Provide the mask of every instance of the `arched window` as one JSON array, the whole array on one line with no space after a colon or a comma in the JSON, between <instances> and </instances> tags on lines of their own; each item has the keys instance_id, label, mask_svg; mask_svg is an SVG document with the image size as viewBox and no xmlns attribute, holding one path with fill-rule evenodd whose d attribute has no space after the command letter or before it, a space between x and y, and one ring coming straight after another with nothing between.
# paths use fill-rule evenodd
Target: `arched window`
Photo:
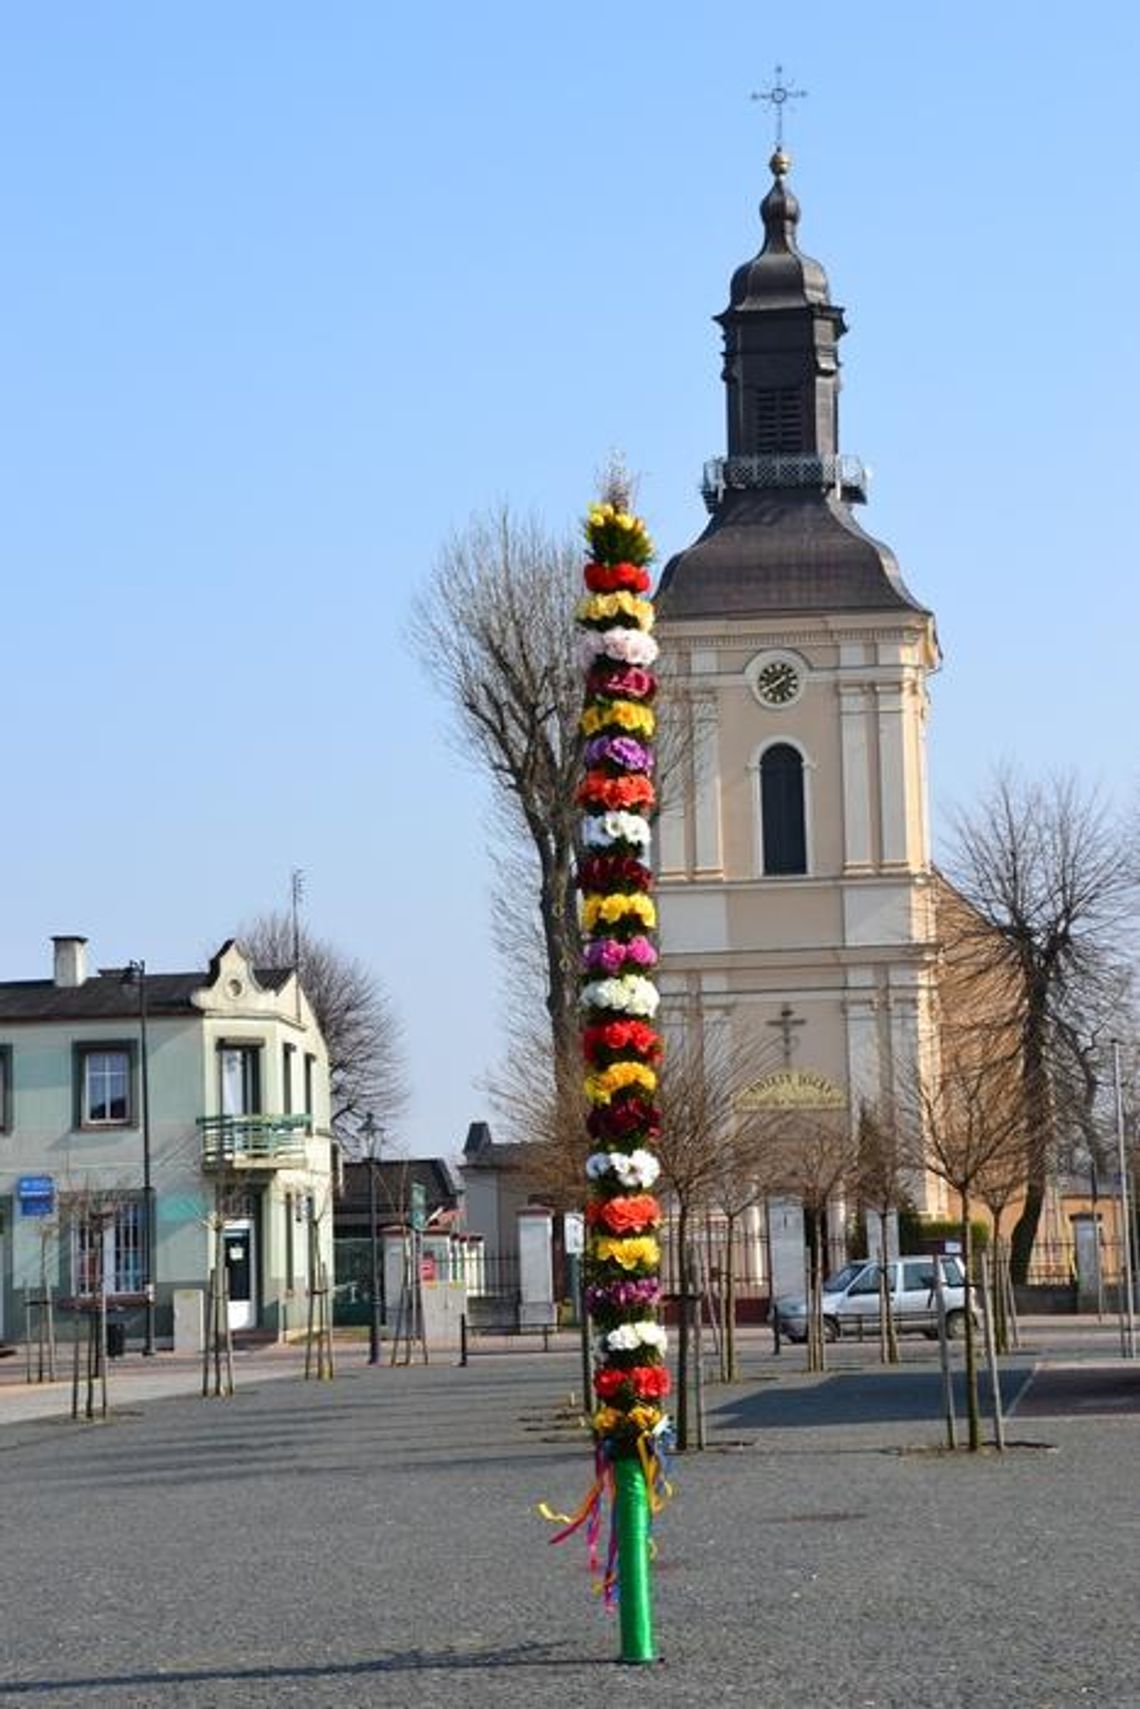
<instances>
[{"instance_id":1,"label":"arched window","mask_svg":"<svg viewBox=\"0 0 1140 1709\"><path fill-rule=\"evenodd\" d=\"M803 764L802 754L789 743L776 743L765 750L760 763L760 804L762 828L763 870L765 875L806 874L807 856Z\"/></svg>"}]
</instances>

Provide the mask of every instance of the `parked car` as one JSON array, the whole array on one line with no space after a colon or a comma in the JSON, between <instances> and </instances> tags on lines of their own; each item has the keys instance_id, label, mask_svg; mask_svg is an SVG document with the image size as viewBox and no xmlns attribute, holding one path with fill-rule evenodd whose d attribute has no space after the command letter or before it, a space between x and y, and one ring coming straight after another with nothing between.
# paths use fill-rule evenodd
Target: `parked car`
<instances>
[{"instance_id":1,"label":"parked car","mask_svg":"<svg viewBox=\"0 0 1140 1709\"><path fill-rule=\"evenodd\" d=\"M824 1281L822 1304L824 1338L833 1341L844 1335L878 1330L880 1307L880 1263L866 1259L855 1259ZM897 1330L937 1335L937 1299L935 1287L935 1257L913 1256L887 1262L891 1307ZM962 1263L956 1256L946 1255L937 1260L941 1267L948 1334L956 1339L964 1335L967 1291ZM775 1305L782 1333L795 1342L807 1339L808 1309L805 1298L777 1298Z\"/></svg>"}]
</instances>

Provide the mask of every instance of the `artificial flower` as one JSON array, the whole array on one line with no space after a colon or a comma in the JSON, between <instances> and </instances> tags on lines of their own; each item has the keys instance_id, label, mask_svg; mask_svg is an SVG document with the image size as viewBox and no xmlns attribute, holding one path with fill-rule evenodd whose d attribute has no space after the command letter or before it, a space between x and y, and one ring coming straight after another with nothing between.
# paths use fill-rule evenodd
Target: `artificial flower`
<instances>
[{"instance_id":1,"label":"artificial flower","mask_svg":"<svg viewBox=\"0 0 1140 1709\"><path fill-rule=\"evenodd\" d=\"M613 926L635 922L650 930L655 929L657 917L655 905L651 898L641 893L619 893L600 895L592 893L583 896L581 906L581 919L585 931L592 932L600 926Z\"/></svg>"},{"instance_id":2,"label":"artificial flower","mask_svg":"<svg viewBox=\"0 0 1140 1709\"><path fill-rule=\"evenodd\" d=\"M662 1217L661 1204L652 1194L643 1193L634 1196L609 1199L593 1199L586 1205L586 1219L591 1226L602 1227L612 1234L632 1234L658 1225Z\"/></svg>"},{"instance_id":3,"label":"artificial flower","mask_svg":"<svg viewBox=\"0 0 1140 1709\"><path fill-rule=\"evenodd\" d=\"M652 782L644 775L636 774L613 777L599 771L588 772L576 791L576 799L582 806L593 806L608 809L627 809L633 807L654 806L656 793Z\"/></svg>"},{"instance_id":4,"label":"artificial flower","mask_svg":"<svg viewBox=\"0 0 1140 1709\"><path fill-rule=\"evenodd\" d=\"M630 701L619 699L599 699L587 706L580 717L579 726L583 735L589 737L609 729L621 729L632 733L652 736L656 727L655 715L649 707Z\"/></svg>"},{"instance_id":5,"label":"artificial flower","mask_svg":"<svg viewBox=\"0 0 1140 1709\"><path fill-rule=\"evenodd\" d=\"M642 565L621 562L614 564L604 564L590 563L584 566L584 578L587 588L594 592L608 592L623 589L640 594L648 593L651 579L648 571Z\"/></svg>"},{"instance_id":6,"label":"artificial flower","mask_svg":"<svg viewBox=\"0 0 1140 1709\"><path fill-rule=\"evenodd\" d=\"M586 696L624 697L639 701L651 700L657 691L658 681L654 673L639 666L623 664L617 661L606 660L597 664L588 672L586 680Z\"/></svg>"},{"instance_id":7,"label":"artificial flower","mask_svg":"<svg viewBox=\"0 0 1140 1709\"><path fill-rule=\"evenodd\" d=\"M607 629L587 631L578 637L578 654L583 667L588 668L596 659L607 658L623 663L640 666L650 666L659 655L659 644L653 636L640 630L616 627Z\"/></svg>"},{"instance_id":8,"label":"artificial flower","mask_svg":"<svg viewBox=\"0 0 1140 1709\"><path fill-rule=\"evenodd\" d=\"M592 1256L598 1263L613 1262L626 1271L641 1269L655 1270L660 1261L660 1247L658 1241L651 1236L642 1236L618 1238L607 1236L597 1236L592 1244Z\"/></svg>"},{"instance_id":9,"label":"artificial flower","mask_svg":"<svg viewBox=\"0 0 1140 1709\"><path fill-rule=\"evenodd\" d=\"M586 943L583 954L583 966L586 971L600 971L611 975L620 973L626 965L648 968L655 965L658 959L657 951L648 938L638 935L626 941L609 938L595 939Z\"/></svg>"},{"instance_id":10,"label":"artificial flower","mask_svg":"<svg viewBox=\"0 0 1140 1709\"><path fill-rule=\"evenodd\" d=\"M590 1284L586 1291L587 1308L592 1315L615 1310L626 1310L654 1305L659 1301L661 1289L659 1278L649 1277L635 1280L625 1279L602 1284Z\"/></svg>"},{"instance_id":11,"label":"artificial flower","mask_svg":"<svg viewBox=\"0 0 1140 1709\"><path fill-rule=\"evenodd\" d=\"M585 1009L613 1010L635 1017L653 1017L660 1003L660 994L651 980L636 974L624 974L618 977L585 983L581 990L579 1002Z\"/></svg>"},{"instance_id":12,"label":"artificial flower","mask_svg":"<svg viewBox=\"0 0 1140 1709\"><path fill-rule=\"evenodd\" d=\"M594 1386L599 1399L612 1401L624 1389L627 1393L631 1392L639 1401L661 1398L669 1392L671 1386L668 1370L662 1365L638 1366L629 1367L607 1366L595 1372Z\"/></svg>"},{"instance_id":13,"label":"artificial flower","mask_svg":"<svg viewBox=\"0 0 1140 1709\"><path fill-rule=\"evenodd\" d=\"M650 868L637 856L615 849L602 854L587 856L580 862L576 876L578 888L583 892L596 892L607 893L618 890L649 891L652 886L653 876ZM584 826L594 822L586 819Z\"/></svg>"},{"instance_id":14,"label":"artificial flower","mask_svg":"<svg viewBox=\"0 0 1140 1709\"><path fill-rule=\"evenodd\" d=\"M584 1091L592 1104L608 1104L617 1093L631 1086L638 1086L651 1093L657 1088L657 1076L652 1069L639 1062L616 1061L596 1074L587 1075L584 1084Z\"/></svg>"},{"instance_id":15,"label":"artificial flower","mask_svg":"<svg viewBox=\"0 0 1140 1709\"><path fill-rule=\"evenodd\" d=\"M594 504L589 509L584 525L586 539L595 560L604 563L627 561L637 564L647 563L654 555L654 546L642 519L606 501Z\"/></svg>"},{"instance_id":16,"label":"artificial flower","mask_svg":"<svg viewBox=\"0 0 1140 1709\"><path fill-rule=\"evenodd\" d=\"M652 772L654 764L654 755L647 746L631 736L623 735L603 735L591 739L586 745L585 758L587 766L592 768L604 764L609 764L629 772Z\"/></svg>"},{"instance_id":17,"label":"artificial flower","mask_svg":"<svg viewBox=\"0 0 1140 1709\"><path fill-rule=\"evenodd\" d=\"M639 1148L630 1153L611 1151L593 1153L587 1158L586 1169L589 1179L600 1180L611 1176L627 1188L650 1188L660 1175L660 1164L652 1154L643 1148Z\"/></svg>"},{"instance_id":18,"label":"artificial flower","mask_svg":"<svg viewBox=\"0 0 1140 1709\"><path fill-rule=\"evenodd\" d=\"M620 1325L604 1334L599 1339L602 1350L612 1352L631 1352L645 1346L659 1353L664 1351L667 1341L666 1330L654 1320L641 1320Z\"/></svg>"},{"instance_id":19,"label":"artificial flower","mask_svg":"<svg viewBox=\"0 0 1140 1709\"><path fill-rule=\"evenodd\" d=\"M582 822L582 835L584 844L590 848L606 848L617 842L624 842L635 846L646 847L650 842L652 833L649 820L642 815L616 809L600 815L586 815ZM592 888L584 884L583 888Z\"/></svg>"},{"instance_id":20,"label":"artificial flower","mask_svg":"<svg viewBox=\"0 0 1140 1709\"><path fill-rule=\"evenodd\" d=\"M585 1027L582 1037L583 1052L588 1060L595 1060L607 1052L622 1054L631 1051L651 1061L659 1060L662 1052L662 1042L659 1034L645 1022L634 1020L612 1020Z\"/></svg>"},{"instance_id":21,"label":"artificial flower","mask_svg":"<svg viewBox=\"0 0 1140 1709\"><path fill-rule=\"evenodd\" d=\"M623 590L611 593L593 594L581 600L577 605L575 615L579 623L608 626L624 618L645 633L652 631L655 619L654 607L651 602Z\"/></svg>"}]
</instances>

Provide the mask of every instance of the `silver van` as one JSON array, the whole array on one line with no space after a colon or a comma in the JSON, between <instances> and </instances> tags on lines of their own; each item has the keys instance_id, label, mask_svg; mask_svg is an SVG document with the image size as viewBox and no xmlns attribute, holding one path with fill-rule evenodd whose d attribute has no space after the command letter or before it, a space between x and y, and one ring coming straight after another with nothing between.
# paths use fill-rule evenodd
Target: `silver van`
<instances>
[{"instance_id":1,"label":"silver van","mask_svg":"<svg viewBox=\"0 0 1140 1709\"><path fill-rule=\"evenodd\" d=\"M967 1292L962 1264L957 1256L945 1255L936 1260L933 1256L910 1256L888 1262L891 1312L899 1332L919 1331L932 1336L937 1334L937 1298L935 1288L935 1262L941 1265L948 1336L964 1337ZM822 1304L824 1337L832 1342L843 1335L876 1334L879 1326L881 1265L876 1261L858 1258L824 1281ZM778 1298L775 1305L782 1333L795 1342L806 1339L808 1313L806 1300L802 1298Z\"/></svg>"}]
</instances>

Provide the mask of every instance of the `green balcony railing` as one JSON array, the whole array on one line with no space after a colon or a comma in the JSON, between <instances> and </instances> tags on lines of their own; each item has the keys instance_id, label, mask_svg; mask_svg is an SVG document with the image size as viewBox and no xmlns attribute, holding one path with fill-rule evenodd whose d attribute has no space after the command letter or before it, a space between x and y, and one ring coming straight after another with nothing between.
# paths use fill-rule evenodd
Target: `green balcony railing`
<instances>
[{"instance_id":1,"label":"green balcony railing","mask_svg":"<svg viewBox=\"0 0 1140 1709\"><path fill-rule=\"evenodd\" d=\"M243 1114L202 1117L196 1121L202 1138L202 1164L204 1169L289 1167L305 1161L305 1139L312 1127L310 1115Z\"/></svg>"}]
</instances>

